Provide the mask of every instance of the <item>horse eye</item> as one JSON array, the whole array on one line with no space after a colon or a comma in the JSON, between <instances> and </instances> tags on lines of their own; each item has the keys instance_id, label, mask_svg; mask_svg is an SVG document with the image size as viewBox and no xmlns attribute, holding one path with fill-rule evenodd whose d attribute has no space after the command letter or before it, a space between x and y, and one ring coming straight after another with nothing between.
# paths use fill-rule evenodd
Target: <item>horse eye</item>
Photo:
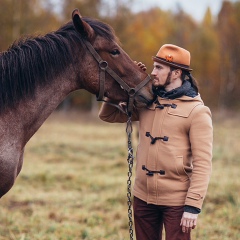
<instances>
[{"instance_id":1,"label":"horse eye","mask_svg":"<svg viewBox=\"0 0 240 240\"><path fill-rule=\"evenodd\" d=\"M111 53L111 55L115 56L120 54L120 51L117 49L115 49L109 53Z\"/></svg>"}]
</instances>

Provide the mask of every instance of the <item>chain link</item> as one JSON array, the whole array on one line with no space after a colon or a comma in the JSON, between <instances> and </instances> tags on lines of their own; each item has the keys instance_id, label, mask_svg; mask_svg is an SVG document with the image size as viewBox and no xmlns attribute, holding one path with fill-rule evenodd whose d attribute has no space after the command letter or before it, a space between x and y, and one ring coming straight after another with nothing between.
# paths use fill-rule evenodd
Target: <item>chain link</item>
<instances>
[{"instance_id":1,"label":"chain link","mask_svg":"<svg viewBox=\"0 0 240 240\"><path fill-rule=\"evenodd\" d=\"M132 217L133 219L132 208L132 201L131 190L132 180L131 182L133 163L134 159L133 152L131 134L132 136L132 126L131 117L129 116L127 123L126 131L128 139L128 159L127 157L128 164L128 171L127 190L127 195L128 213L128 217L129 223L128 221L129 228L129 232L130 240L133 240L133 222Z\"/></svg>"}]
</instances>

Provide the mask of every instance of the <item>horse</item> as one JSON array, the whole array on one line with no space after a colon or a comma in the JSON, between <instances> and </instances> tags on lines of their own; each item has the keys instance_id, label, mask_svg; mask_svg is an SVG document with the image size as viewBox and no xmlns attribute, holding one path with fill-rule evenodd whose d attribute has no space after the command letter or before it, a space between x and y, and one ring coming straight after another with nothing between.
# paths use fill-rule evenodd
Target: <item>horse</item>
<instances>
[{"instance_id":1,"label":"horse","mask_svg":"<svg viewBox=\"0 0 240 240\"><path fill-rule=\"evenodd\" d=\"M22 168L25 145L36 132L48 117L66 97L70 93L79 89L84 89L97 96L99 101L106 97L115 101L128 101L133 98L135 107L145 106L151 102L153 97L151 86L147 73L140 69L122 48L111 26L96 19L81 16L78 10L74 10L72 16L72 20L62 26L57 30L41 36L32 36L20 39L12 44L8 50L0 53L0 132L1 136L0 143L0 198L8 192L12 187Z\"/></svg>"}]
</instances>

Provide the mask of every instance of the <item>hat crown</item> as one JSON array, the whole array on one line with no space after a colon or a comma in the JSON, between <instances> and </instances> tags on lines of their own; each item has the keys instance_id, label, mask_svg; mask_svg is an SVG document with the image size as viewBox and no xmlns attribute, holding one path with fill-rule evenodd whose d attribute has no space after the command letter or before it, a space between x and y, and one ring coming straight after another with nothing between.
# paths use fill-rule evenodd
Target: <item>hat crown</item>
<instances>
[{"instance_id":1,"label":"hat crown","mask_svg":"<svg viewBox=\"0 0 240 240\"><path fill-rule=\"evenodd\" d=\"M175 45L170 44L166 44L162 46L157 53L156 57L153 57L153 60L156 61L172 66L187 70L191 71L190 66L190 58L191 60L190 52L187 50L183 48L179 47Z\"/></svg>"}]
</instances>

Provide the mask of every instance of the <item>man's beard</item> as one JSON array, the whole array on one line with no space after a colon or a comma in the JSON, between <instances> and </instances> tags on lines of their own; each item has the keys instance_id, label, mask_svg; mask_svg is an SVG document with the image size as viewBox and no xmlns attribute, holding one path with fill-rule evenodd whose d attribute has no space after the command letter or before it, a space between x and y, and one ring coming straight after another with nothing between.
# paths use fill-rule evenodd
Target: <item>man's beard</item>
<instances>
[{"instance_id":1,"label":"man's beard","mask_svg":"<svg viewBox=\"0 0 240 240\"><path fill-rule=\"evenodd\" d=\"M154 86L154 88L165 88L167 86L171 83L171 76L172 72L170 71L168 74L168 75L164 84L159 84L158 86ZM155 78L155 79L159 81L159 78Z\"/></svg>"},{"instance_id":2,"label":"man's beard","mask_svg":"<svg viewBox=\"0 0 240 240\"><path fill-rule=\"evenodd\" d=\"M154 100L156 100L158 89L165 89L171 82L171 76L172 72L170 71L168 74L168 75L164 84L162 84L164 85L160 84L157 86L152 85L152 90L154 94ZM155 79L159 81L159 78L157 78Z\"/></svg>"},{"instance_id":3,"label":"man's beard","mask_svg":"<svg viewBox=\"0 0 240 240\"><path fill-rule=\"evenodd\" d=\"M167 78L163 86L160 87L166 88L171 82L171 74L172 74L171 70L168 74Z\"/></svg>"}]
</instances>

